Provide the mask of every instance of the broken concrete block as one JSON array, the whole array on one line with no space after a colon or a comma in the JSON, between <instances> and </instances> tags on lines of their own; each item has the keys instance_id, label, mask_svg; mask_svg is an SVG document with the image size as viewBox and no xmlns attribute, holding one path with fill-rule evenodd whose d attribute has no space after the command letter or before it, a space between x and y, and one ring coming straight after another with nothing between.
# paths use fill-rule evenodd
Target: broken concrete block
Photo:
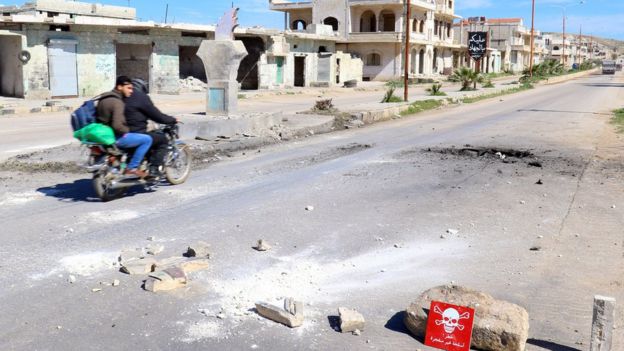
<instances>
[{"instance_id":1,"label":"broken concrete block","mask_svg":"<svg viewBox=\"0 0 624 351\"><path fill-rule=\"evenodd\" d=\"M365 323L365 319L361 314L354 310L342 307L338 309L340 320L340 328L342 333L354 332L364 330Z\"/></svg>"},{"instance_id":2,"label":"broken concrete block","mask_svg":"<svg viewBox=\"0 0 624 351\"><path fill-rule=\"evenodd\" d=\"M188 247L187 251L185 255L187 257L192 257L209 258L210 256L210 245L204 242L200 241Z\"/></svg>"},{"instance_id":3,"label":"broken concrete block","mask_svg":"<svg viewBox=\"0 0 624 351\"><path fill-rule=\"evenodd\" d=\"M303 303L290 298L284 300L284 309L262 302L258 302L255 304L257 312L262 316L273 321L283 324L291 328L295 328L301 326L304 320L303 311Z\"/></svg>"},{"instance_id":4,"label":"broken concrete block","mask_svg":"<svg viewBox=\"0 0 624 351\"><path fill-rule=\"evenodd\" d=\"M495 299L487 294L459 286L450 285L436 287L423 292L407 309L404 322L409 331L418 337L424 338L426 329L429 308L432 300L463 306L475 308L475 319L471 347L476 349L496 351L524 351L529 331L529 314L524 308L509 302Z\"/></svg>"},{"instance_id":5,"label":"broken concrete block","mask_svg":"<svg viewBox=\"0 0 624 351\"><path fill-rule=\"evenodd\" d=\"M146 250L147 254L152 255L156 255L162 252L165 248L163 245L153 244L148 246L147 245Z\"/></svg>"},{"instance_id":6,"label":"broken concrete block","mask_svg":"<svg viewBox=\"0 0 624 351\"><path fill-rule=\"evenodd\" d=\"M127 263L134 260L138 260L144 258L145 256L142 250L126 250L122 251L118 259L119 262L123 264L123 263Z\"/></svg>"},{"instance_id":7,"label":"broken concrete block","mask_svg":"<svg viewBox=\"0 0 624 351\"><path fill-rule=\"evenodd\" d=\"M594 301L592 327L591 336L590 351L607 351L612 350L612 343L615 320L615 307L616 301L614 298L601 296L595 296Z\"/></svg>"},{"instance_id":8,"label":"broken concrete block","mask_svg":"<svg viewBox=\"0 0 624 351\"><path fill-rule=\"evenodd\" d=\"M118 279L114 279L116 280L113 280L112 285L114 287L116 287L120 285L120 281Z\"/></svg>"},{"instance_id":9,"label":"broken concrete block","mask_svg":"<svg viewBox=\"0 0 624 351\"><path fill-rule=\"evenodd\" d=\"M263 240L261 238L253 248L258 251L262 252L266 251L271 250L272 246L268 244Z\"/></svg>"},{"instance_id":10,"label":"broken concrete block","mask_svg":"<svg viewBox=\"0 0 624 351\"><path fill-rule=\"evenodd\" d=\"M198 259L188 259L176 266L180 268L187 274L207 269L209 268L210 263L208 259L200 258L196 258Z\"/></svg>"},{"instance_id":11,"label":"broken concrete block","mask_svg":"<svg viewBox=\"0 0 624 351\"><path fill-rule=\"evenodd\" d=\"M187 283L187 279L186 275L182 269L178 268L170 268L165 270L151 273L145 283L145 290L153 292L173 290L185 286Z\"/></svg>"},{"instance_id":12,"label":"broken concrete block","mask_svg":"<svg viewBox=\"0 0 624 351\"><path fill-rule=\"evenodd\" d=\"M122 262L122 266L121 270L126 273L131 275L140 274L148 274L154 271L156 264L156 260L152 258L143 258L145 259L131 260L126 262Z\"/></svg>"}]
</instances>

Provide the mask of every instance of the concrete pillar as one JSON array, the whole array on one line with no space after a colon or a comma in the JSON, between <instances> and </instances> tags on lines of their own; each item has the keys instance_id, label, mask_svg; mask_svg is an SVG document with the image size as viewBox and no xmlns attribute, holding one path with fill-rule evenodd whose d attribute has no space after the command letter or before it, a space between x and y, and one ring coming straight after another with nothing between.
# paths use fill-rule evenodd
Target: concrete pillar
<instances>
[{"instance_id":1,"label":"concrete pillar","mask_svg":"<svg viewBox=\"0 0 624 351\"><path fill-rule=\"evenodd\" d=\"M611 351L612 337L614 327L615 315L615 305L616 301L614 298L599 296L594 296L593 312L592 331L591 336L590 351Z\"/></svg>"}]
</instances>

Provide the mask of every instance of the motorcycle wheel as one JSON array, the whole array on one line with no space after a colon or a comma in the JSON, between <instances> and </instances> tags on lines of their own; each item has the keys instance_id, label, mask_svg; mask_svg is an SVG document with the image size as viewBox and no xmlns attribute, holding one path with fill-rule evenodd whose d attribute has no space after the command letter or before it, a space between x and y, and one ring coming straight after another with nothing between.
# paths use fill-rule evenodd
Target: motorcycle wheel
<instances>
[{"instance_id":1,"label":"motorcycle wheel","mask_svg":"<svg viewBox=\"0 0 624 351\"><path fill-rule=\"evenodd\" d=\"M191 163L192 157L188 146L185 146L180 149L176 149L168 154L167 157L164 168L165 177L168 182L174 185L178 185L184 183L190 175L191 171Z\"/></svg>"},{"instance_id":2,"label":"motorcycle wheel","mask_svg":"<svg viewBox=\"0 0 624 351\"><path fill-rule=\"evenodd\" d=\"M115 189L111 189L107 183L105 178L105 174L95 174L93 178L93 186L96 193L99 198L104 202L112 201L121 197L125 192L125 188Z\"/></svg>"}]
</instances>

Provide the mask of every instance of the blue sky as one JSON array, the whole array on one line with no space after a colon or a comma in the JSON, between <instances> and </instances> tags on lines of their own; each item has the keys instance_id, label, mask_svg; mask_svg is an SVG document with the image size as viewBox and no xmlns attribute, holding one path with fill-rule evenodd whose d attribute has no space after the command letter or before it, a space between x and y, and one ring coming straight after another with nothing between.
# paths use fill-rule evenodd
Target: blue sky
<instances>
[{"instance_id":1,"label":"blue sky","mask_svg":"<svg viewBox=\"0 0 624 351\"><path fill-rule=\"evenodd\" d=\"M536 29L547 31L561 31L562 23L562 6L567 6L568 27L570 32L578 33L581 23L583 27L583 33L624 40L624 0L585 0L583 5L579 5L580 0L536 0ZM169 21L189 23L199 23L212 24L232 5L232 0L99 0L98 3L136 7L140 19L145 20L164 21L166 5L169 4ZM530 28L531 0L455 0L457 14L464 17L478 16L495 17L521 17L525 19L525 25ZM268 11L268 0L234 0L234 5L242 9L239 15L241 25L246 26L258 25L273 28L283 28L283 14ZM5 5L21 5L25 1L16 1L0 0Z\"/></svg>"}]
</instances>

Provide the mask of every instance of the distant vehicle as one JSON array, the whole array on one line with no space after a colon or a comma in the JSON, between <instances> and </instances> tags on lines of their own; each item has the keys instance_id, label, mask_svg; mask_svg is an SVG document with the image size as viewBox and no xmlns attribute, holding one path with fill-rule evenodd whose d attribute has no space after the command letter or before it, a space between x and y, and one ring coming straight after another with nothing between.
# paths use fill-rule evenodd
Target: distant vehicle
<instances>
[{"instance_id":1,"label":"distant vehicle","mask_svg":"<svg viewBox=\"0 0 624 351\"><path fill-rule=\"evenodd\" d=\"M603 74L615 74L616 70L616 65L615 61L609 60L604 60L602 64L602 70Z\"/></svg>"},{"instance_id":2,"label":"distant vehicle","mask_svg":"<svg viewBox=\"0 0 624 351\"><path fill-rule=\"evenodd\" d=\"M617 65L616 63L616 71L622 71L623 67L623 65L618 63Z\"/></svg>"}]
</instances>

